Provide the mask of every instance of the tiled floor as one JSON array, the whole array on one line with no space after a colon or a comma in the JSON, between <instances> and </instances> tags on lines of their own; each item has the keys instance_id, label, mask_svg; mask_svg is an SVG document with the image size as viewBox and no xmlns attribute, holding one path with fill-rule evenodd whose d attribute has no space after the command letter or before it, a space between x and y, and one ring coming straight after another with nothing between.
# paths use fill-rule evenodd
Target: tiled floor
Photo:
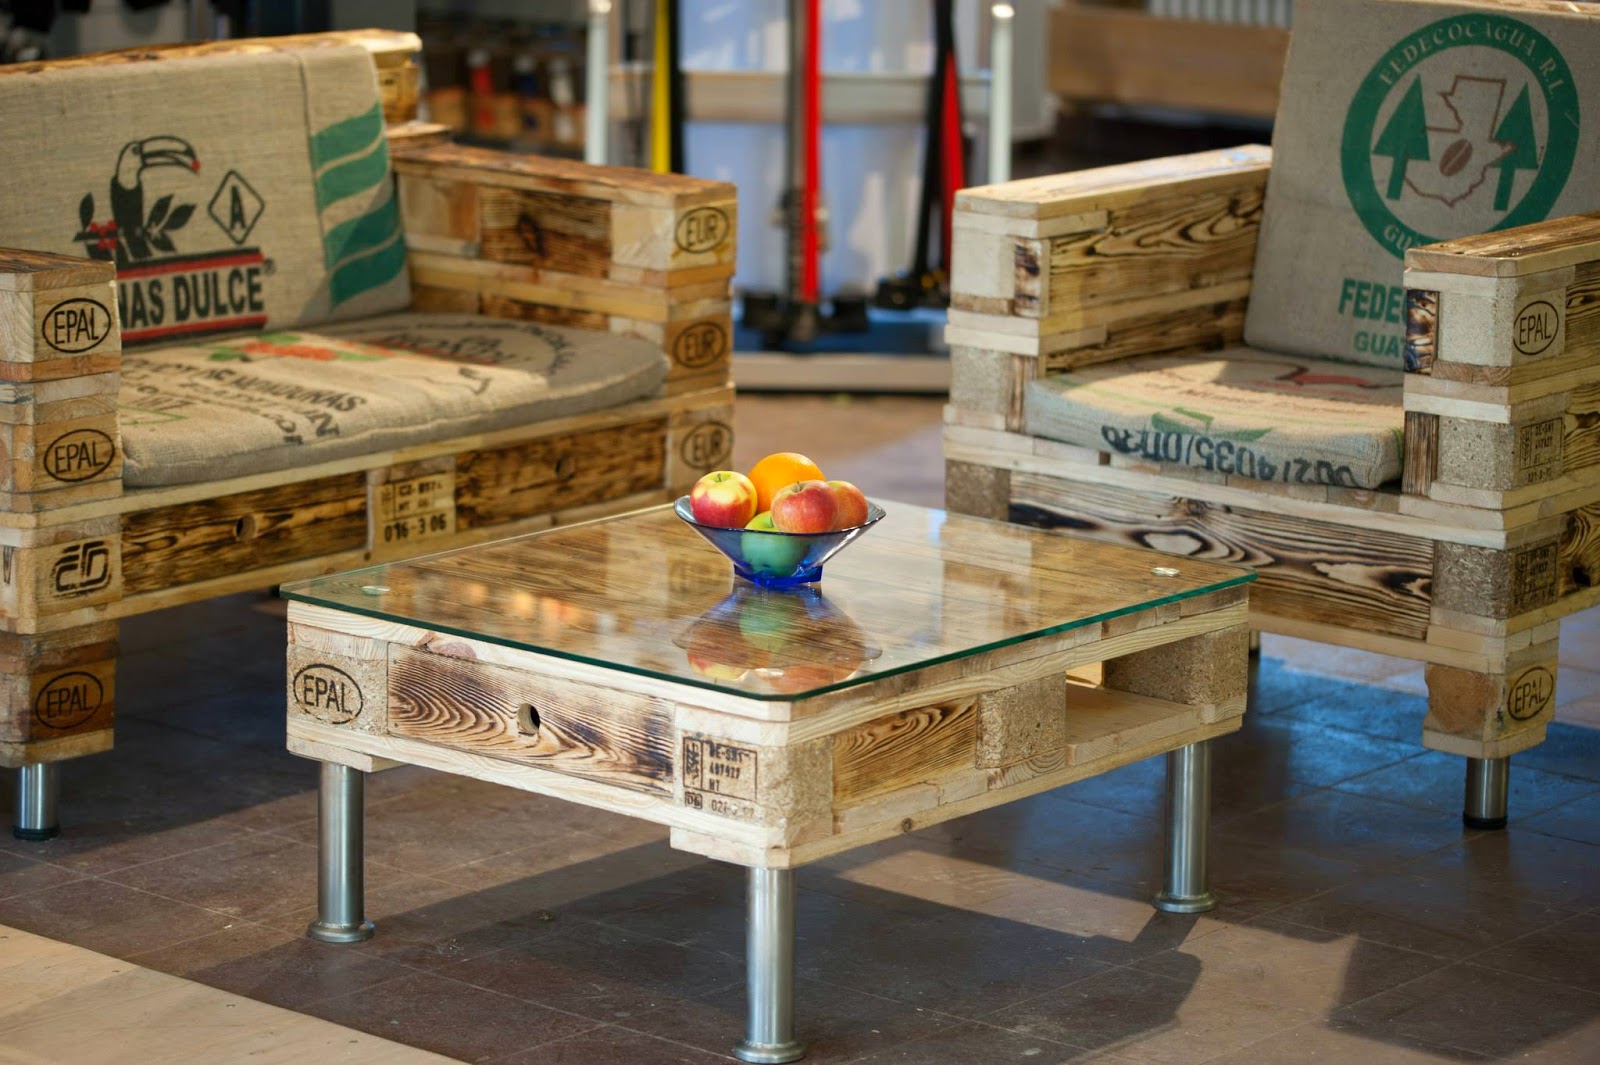
<instances>
[{"instance_id":1,"label":"tiled floor","mask_svg":"<svg viewBox=\"0 0 1600 1065\"><path fill-rule=\"evenodd\" d=\"M1159 868L1161 763L1151 762L802 869L799 1011L812 1062L939 1063L1402 1063L1506 1061L1591 1065L1600 1060L1600 733L1559 723L1547 744L1514 760L1512 828L1502 833L1464 833L1459 820L1461 762L1420 749L1421 677L1410 663L1269 637L1243 731L1218 742L1213 867L1225 907L1205 917L1161 916L1146 904ZM303 938L314 894L314 768L282 751L282 606L267 597L235 597L125 623L117 750L65 768L64 838L45 845L0 841L0 922L468 1061L550 1065L723 1062L742 1015L741 871L671 851L660 829L544 799L406 768L369 781L369 910L381 929L370 943L334 948ZM883 497L939 502L937 400L743 397L738 410L739 462L793 447ZM1600 629L1598 616L1564 628L1561 717L1600 723Z\"/></svg>"}]
</instances>

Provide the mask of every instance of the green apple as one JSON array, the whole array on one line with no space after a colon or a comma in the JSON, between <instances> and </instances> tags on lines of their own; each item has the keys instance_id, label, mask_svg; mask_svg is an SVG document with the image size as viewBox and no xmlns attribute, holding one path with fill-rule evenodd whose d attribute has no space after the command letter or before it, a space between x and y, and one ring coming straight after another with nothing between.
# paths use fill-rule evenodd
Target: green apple
<instances>
[{"instance_id":1,"label":"green apple","mask_svg":"<svg viewBox=\"0 0 1600 1065\"><path fill-rule=\"evenodd\" d=\"M759 514L745 526L746 530L741 541L741 551L746 566L755 572L774 577L786 577L791 575L803 557L808 546L808 538L783 534L773 526L770 510Z\"/></svg>"}]
</instances>

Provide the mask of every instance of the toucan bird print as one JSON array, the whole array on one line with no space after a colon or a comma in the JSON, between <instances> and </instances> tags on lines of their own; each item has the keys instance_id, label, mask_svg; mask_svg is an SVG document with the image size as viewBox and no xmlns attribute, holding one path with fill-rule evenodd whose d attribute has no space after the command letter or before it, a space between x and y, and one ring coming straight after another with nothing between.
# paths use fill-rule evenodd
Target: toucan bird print
<instances>
[{"instance_id":1,"label":"toucan bird print","mask_svg":"<svg viewBox=\"0 0 1600 1065\"><path fill-rule=\"evenodd\" d=\"M192 146L181 138L165 134L128 142L122 147L110 182L108 199L111 217L104 221L96 221L93 193L85 194L79 205L81 231L73 238L86 244L90 258L116 261L121 267L150 258L154 252L174 253L176 249L170 235L186 225L194 210L194 204L172 206L173 194L162 195L147 210L144 177L147 170L162 167L175 167L198 173L201 164Z\"/></svg>"}]
</instances>

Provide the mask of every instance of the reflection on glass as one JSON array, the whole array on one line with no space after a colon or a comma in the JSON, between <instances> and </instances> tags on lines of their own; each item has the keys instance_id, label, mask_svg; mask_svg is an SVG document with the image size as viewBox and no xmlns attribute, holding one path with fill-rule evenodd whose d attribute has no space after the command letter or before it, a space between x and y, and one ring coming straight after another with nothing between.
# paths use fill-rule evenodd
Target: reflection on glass
<instances>
[{"instance_id":1,"label":"reflection on glass","mask_svg":"<svg viewBox=\"0 0 1600 1065\"><path fill-rule=\"evenodd\" d=\"M684 649L689 666L700 676L749 690L788 694L800 693L844 681L881 654L881 649L869 646L863 629L813 585L784 590L765 588L740 581L722 601L695 620L673 641Z\"/></svg>"}]
</instances>

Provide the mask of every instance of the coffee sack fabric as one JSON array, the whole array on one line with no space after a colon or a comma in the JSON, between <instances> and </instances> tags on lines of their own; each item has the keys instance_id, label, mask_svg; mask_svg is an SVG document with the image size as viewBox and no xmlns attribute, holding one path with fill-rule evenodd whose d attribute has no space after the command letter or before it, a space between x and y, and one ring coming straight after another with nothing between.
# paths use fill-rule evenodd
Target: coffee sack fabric
<instances>
[{"instance_id":1,"label":"coffee sack fabric","mask_svg":"<svg viewBox=\"0 0 1600 1065\"><path fill-rule=\"evenodd\" d=\"M124 482L130 486L165 485L243 476L505 428L606 408L654 393L665 378L667 363L658 346L631 337L474 315L405 313L322 327L319 331L275 331L124 353L119 417L125 453Z\"/></svg>"}]
</instances>

